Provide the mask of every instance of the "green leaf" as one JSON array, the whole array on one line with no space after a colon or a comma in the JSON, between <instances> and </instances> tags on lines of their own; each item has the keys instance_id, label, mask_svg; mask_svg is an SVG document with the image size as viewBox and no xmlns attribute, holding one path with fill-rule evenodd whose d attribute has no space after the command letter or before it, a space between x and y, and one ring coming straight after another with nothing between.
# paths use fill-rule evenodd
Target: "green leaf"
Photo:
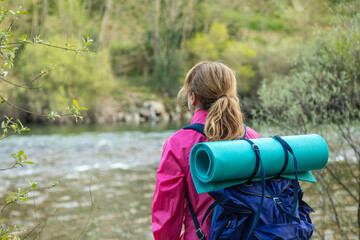
<instances>
[{"instance_id":1,"label":"green leaf","mask_svg":"<svg viewBox=\"0 0 360 240\"><path fill-rule=\"evenodd\" d=\"M24 151L20 150L17 155L19 157L23 155L24 153Z\"/></svg>"},{"instance_id":2,"label":"green leaf","mask_svg":"<svg viewBox=\"0 0 360 240\"><path fill-rule=\"evenodd\" d=\"M24 163L31 164L36 164L34 162L30 161L24 161Z\"/></svg>"},{"instance_id":3,"label":"green leaf","mask_svg":"<svg viewBox=\"0 0 360 240\"><path fill-rule=\"evenodd\" d=\"M29 14L28 13L27 11L17 11L17 13L16 11L17 15Z\"/></svg>"},{"instance_id":4,"label":"green leaf","mask_svg":"<svg viewBox=\"0 0 360 240\"><path fill-rule=\"evenodd\" d=\"M26 41L27 35L27 34L23 34L21 39L24 41L25 39Z\"/></svg>"}]
</instances>

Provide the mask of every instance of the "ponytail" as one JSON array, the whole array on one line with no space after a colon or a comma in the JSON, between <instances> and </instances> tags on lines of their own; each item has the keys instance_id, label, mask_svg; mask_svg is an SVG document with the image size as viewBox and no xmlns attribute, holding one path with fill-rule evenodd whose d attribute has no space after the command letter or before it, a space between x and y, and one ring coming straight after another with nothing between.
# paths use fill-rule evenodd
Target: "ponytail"
<instances>
[{"instance_id":1,"label":"ponytail","mask_svg":"<svg viewBox=\"0 0 360 240\"><path fill-rule=\"evenodd\" d=\"M219 141L232 140L240 138L244 136L245 130L243 126L243 115L241 111L237 97L227 97L225 94L225 97L222 96L215 101L208 110L206 123L204 132L207 137L208 142Z\"/></svg>"},{"instance_id":2,"label":"ponytail","mask_svg":"<svg viewBox=\"0 0 360 240\"><path fill-rule=\"evenodd\" d=\"M200 62L193 67L188 73L185 79L184 85L178 95L178 101L183 102L186 100L189 93L192 93L196 95L201 103L202 109L208 110L204 132L209 142L216 141L233 140L244 136L245 130L243 126L243 115L239 104L239 100L237 96L236 81L235 72L224 64L217 62Z\"/></svg>"}]
</instances>

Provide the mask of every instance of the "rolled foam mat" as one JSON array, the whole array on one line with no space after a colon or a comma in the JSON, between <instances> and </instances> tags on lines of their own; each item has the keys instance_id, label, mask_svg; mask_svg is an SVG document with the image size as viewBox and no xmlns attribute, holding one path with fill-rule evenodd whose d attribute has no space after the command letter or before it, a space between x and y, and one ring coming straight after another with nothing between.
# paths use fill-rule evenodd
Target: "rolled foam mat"
<instances>
[{"instance_id":1,"label":"rolled foam mat","mask_svg":"<svg viewBox=\"0 0 360 240\"><path fill-rule=\"evenodd\" d=\"M256 155L253 150L251 144L243 140L234 140L232 141L206 142L196 144L193 148L190 155L190 169L193 180L198 193L208 192L232 186L246 182L255 169L256 161ZM296 157L298 172L298 179L303 181L316 182L316 178L309 171L316 170L323 168L327 163L329 154L327 145L325 141L320 135L314 134L290 136L282 137L291 147ZM282 145L276 140L272 138L260 138L258 139L250 139L259 146L261 158L265 171L266 179L273 177L281 170L285 161L285 154ZM289 161L282 177L293 179L295 178L293 156L289 153ZM260 181L260 167L259 169L253 181Z\"/></svg>"}]
</instances>

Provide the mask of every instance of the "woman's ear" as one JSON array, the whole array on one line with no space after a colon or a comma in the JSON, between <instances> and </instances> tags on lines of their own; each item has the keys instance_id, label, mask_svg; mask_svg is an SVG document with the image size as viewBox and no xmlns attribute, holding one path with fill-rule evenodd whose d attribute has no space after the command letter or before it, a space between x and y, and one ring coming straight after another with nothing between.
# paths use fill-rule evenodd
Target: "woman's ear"
<instances>
[{"instance_id":1,"label":"woman's ear","mask_svg":"<svg viewBox=\"0 0 360 240\"><path fill-rule=\"evenodd\" d=\"M190 111L195 112L201 109L202 108L202 104L200 103L199 99L195 93L191 93L190 95L189 93L188 100L188 106L190 110Z\"/></svg>"}]
</instances>

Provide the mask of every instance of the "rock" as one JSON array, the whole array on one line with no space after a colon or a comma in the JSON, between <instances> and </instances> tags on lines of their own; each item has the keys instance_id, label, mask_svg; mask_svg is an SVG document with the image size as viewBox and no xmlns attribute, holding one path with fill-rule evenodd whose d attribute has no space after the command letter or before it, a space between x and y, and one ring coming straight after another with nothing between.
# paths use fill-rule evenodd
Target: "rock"
<instances>
[{"instance_id":1,"label":"rock","mask_svg":"<svg viewBox=\"0 0 360 240\"><path fill-rule=\"evenodd\" d=\"M152 117L152 116L151 112L149 108L141 108L140 110L139 108L139 113L141 117L143 117L147 119L151 119Z\"/></svg>"}]
</instances>

